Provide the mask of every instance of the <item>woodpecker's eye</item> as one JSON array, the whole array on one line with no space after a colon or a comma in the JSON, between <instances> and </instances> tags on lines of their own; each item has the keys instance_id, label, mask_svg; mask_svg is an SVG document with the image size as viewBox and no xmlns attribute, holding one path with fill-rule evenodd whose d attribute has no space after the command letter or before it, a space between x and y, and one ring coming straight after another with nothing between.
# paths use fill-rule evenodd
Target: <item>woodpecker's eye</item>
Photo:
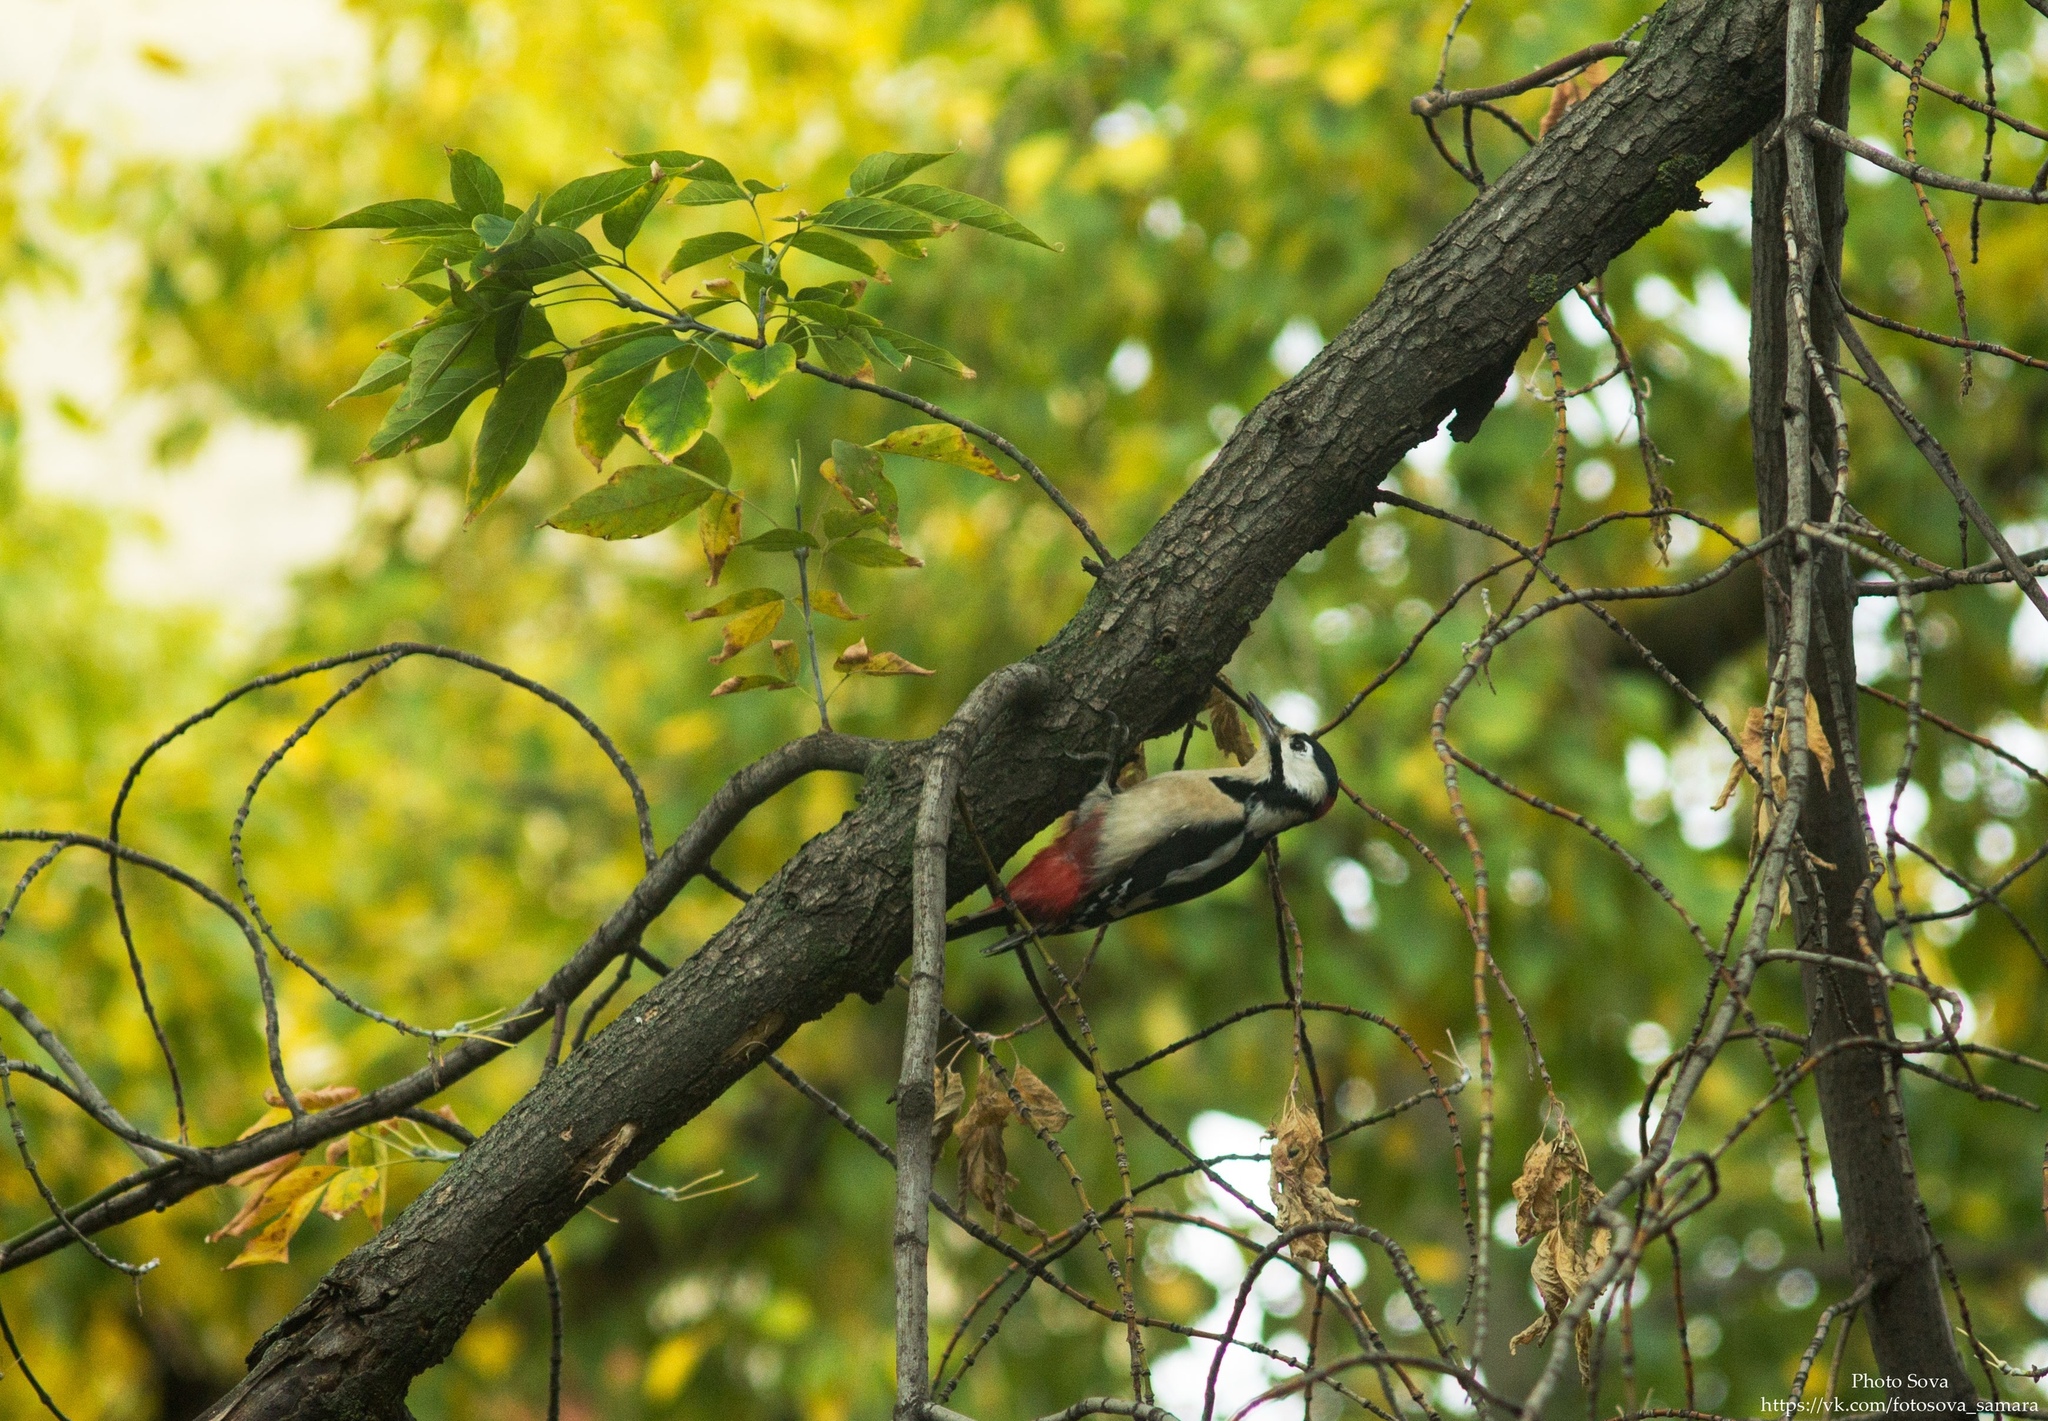
<instances>
[{"instance_id":1,"label":"woodpecker's eye","mask_svg":"<svg viewBox=\"0 0 2048 1421\"><path fill-rule=\"evenodd\" d=\"M1309 743L1306 737L1296 736L1292 742L1292 748L1296 751L1306 752L1309 747Z\"/></svg>"}]
</instances>

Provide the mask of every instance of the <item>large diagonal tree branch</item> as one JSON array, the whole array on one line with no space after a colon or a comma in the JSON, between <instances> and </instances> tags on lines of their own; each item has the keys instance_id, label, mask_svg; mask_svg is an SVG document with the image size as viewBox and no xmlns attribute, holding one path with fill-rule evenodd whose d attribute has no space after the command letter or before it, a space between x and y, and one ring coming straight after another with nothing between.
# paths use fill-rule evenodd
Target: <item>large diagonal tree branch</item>
<instances>
[{"instance_id":1,"label":"large diagonal tree branch","mask_svg":"<svg viewBox=\"0 0 2048 1421\"><path fill-rule=\"evenodd\" d=\"M1369 508L1384 473L1458 408L1476 417L1497 397L1536 318L1674 211L1700 204L1695 184L1778 112L1784 6L1772 0L1673 0L1650 23L1636 58L1456 218L1309 367L1258 406L1203 476L1132 552L1107 569L1076 616L1034 657L1051 689L1043 700L989 725L966 766L960 788L990 848L1005 855L1080 797L1095 772L1066 753L1108 744L1113 719L1148 734L1174 727L1193 712L1288 570ZM248 1378L210 1414L224 1419L398 1417L411 1378L446 1356L478 1307L588 1200L597 1163L613 1181L737 1081L793 1031L856 991L879 998L911 943L911 844L924 748L911 743L872 764L857 811L804 847L719 934L538 1085L388 1228L337 1265L306 1300L256 1345ZM950 883L977 882L972 846L956 840ZM1832 0L1830 21L1867 9L1864 0Z\"/></svg>"}]
</instances>

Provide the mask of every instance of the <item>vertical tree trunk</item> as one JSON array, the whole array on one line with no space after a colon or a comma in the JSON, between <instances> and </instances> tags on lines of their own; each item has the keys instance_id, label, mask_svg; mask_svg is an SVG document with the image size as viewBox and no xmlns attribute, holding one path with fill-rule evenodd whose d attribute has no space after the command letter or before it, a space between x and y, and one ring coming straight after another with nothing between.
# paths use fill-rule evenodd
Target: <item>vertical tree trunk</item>
<instances>
[{"instance_id":1,"label":"vertical tree trunk","mask_svg":"<svg viewBox=\"0 0 2048 1421\"><path fill-rule=\"evenodd\" d=\"M1919 1399L1974 1405L1974 1393L1947 1319L1929 1237L1922 1223L1907 1141L1892 1117L1883 1053L1866 1049L1842 1051L1824 1059L1814 1072L1854 1287L1868 1274L1876 1280L1864 1313L1879 1372L1888 1378L1926 1378L1911 1394ZM1767 533L1786 523L1790 490L1784 419L1788 401L1804 400L1821 469L1833 465L1833 425L1819 387L1787 390L1788 270L1781 216L1786 192L1785 143L1807 139L1766 135L1753 144L1751 423L1760 526ZM1829 866L1792 867L1794 922L1801 947L1854 959L1865 952L1859 925L1872 950L1881 950L1875 899L1865 888L1868 855L1860 796L1843 766L1828 785L1809 770L1799 827L1806 848ZM1824 729L1831 744L1856 743L1857 695L1851 632L1853 570L1837 548L1782 546L1768 555L1767 632L1773 665L1785 646L1790 621L1786 598L1794 556L1815 558L1814 638L1808 682L1820 714L1808 737ZM1849 1036L1892 1035L1888 1006L1866 975L1806 965L1802 973L1813 1052ZM1828 274L1839 275L1846 213L1843 154L1816 144L1815 162L1823 263ZM1846 127L1850 47L1847 31L1830 37L1819 97L1820 117ZM1810 305L1813 343L1827 363L1835 360L1838 305L1831 278L1816 279ZM1814 517L1825 519L1833 491L1801 449Z\"/></svg>"}]
</instances>

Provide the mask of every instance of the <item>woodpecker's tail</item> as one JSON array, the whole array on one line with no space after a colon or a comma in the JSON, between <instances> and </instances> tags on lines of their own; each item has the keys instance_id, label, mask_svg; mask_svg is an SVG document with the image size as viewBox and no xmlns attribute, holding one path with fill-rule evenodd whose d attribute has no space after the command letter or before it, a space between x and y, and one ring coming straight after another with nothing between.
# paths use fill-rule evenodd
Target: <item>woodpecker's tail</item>
<instances>
[{"instance_id":1,"label":"woodpecker's tail","mask_svg":"<svg viewBox=\"0 0 2048 1421\"><path fill-rule=\"evenodd\" d=\"M1011 933L994 943L982 949L982 955L989 957L998 956L1019 949L1030 940L1031 934L1021 931Z\"/></svg>"}]
</instances>

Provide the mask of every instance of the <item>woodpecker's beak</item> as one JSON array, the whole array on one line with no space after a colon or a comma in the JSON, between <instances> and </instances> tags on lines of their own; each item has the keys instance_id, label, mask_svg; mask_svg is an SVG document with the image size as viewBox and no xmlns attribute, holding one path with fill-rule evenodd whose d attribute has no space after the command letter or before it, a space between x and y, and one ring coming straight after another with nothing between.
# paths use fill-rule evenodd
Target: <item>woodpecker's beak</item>
<instances>
[{"instance_id":1,"label":"woodpecker's beak","mask_svg":"<svg viewBox=\"0 0 2048 1421\"><path fill-rule=\"evenodd\" d=\"M1247 701L1263 739L1269 748L1276 746L1281 734L1278 722L1268 707L1254 694L1247 693Z\"/></svg>"}]
</instances>

